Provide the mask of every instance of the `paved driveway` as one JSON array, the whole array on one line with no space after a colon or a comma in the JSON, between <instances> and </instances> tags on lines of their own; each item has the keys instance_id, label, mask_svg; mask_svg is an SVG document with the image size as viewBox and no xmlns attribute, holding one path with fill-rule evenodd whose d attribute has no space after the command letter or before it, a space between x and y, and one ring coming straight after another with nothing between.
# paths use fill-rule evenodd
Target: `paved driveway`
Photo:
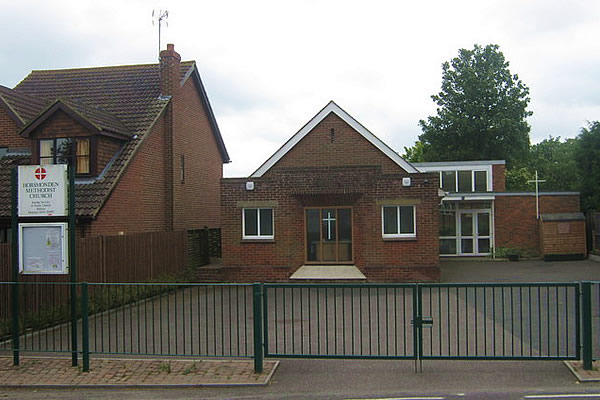
<instances>
[{"instance_id":1,"label":"paved driveway","mask_svg":"<svg viewBox=\"0 0 600 400\"><path fill-rule=\"evenodd\" d=\"M441 259L441 282L568 282L588 280L600 280L600 263L591 260L546 262L542 260L528 260L515 262L501 261L487 261L455 260Z\"/></svg>"}]
</instances>

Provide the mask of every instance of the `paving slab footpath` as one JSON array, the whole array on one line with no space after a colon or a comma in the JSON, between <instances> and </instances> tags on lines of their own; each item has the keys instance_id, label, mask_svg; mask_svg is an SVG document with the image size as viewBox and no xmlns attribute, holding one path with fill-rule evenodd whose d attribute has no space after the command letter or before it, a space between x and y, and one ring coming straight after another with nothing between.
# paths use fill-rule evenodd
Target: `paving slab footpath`
<instances>
[{"instance_id":1,"label":"paving slab footpath","mask_svg":"<svg viewBox=\"0 0 600 400\"><path fill-rule=\"evenodd\" d=\"M12 357L0 357L0 387L96 387L100 386L115 387L224 386L259 386L268 384L278 365L278 361L270 360L264 361L264 372L255 374L253 360L210 360L140 359L120 359L98 358L90 360L90 372L83 372L80 366L72 367L70 358L32 357L22 357L19 366L14 366Z\"/></svg>"}]
</instances>

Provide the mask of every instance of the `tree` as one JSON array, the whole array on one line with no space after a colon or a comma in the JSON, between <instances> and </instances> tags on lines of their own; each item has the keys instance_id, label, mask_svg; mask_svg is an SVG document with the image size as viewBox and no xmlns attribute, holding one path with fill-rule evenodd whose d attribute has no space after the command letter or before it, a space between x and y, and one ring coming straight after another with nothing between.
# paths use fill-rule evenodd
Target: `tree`
<instances>
[{"instance_id":1,"label":"tree","mask_svg":"<svg viewBox=\"0 0 600 400\"><path fill-rule=\"evenodd\" d=\"M443 72L441 92L431 97L437 105L437 114L419 122L423 133L419 138L425 149L424 157L426 161L476 160L488 159L505 159L509 168L525 158L529 148L529 126L525 118L533 114L527 108L529 101L529 89L519 79L517 75L512 75L508 68L509 64L497 45L488 45L484 47L475 45L473 50L459 49L459 56L442 65Z\"/></svg>"},{"instance_id":2,"label":"tree","mask_svg":"<svg viewBox=\"0 0 600 400\"><path fill-rule=\"evenodd\" d=\"M581 175L581 201L583 210L600 210L600 122L596 121L588 124L587 128L582 128L581 133L577 136L578 144L575 151L575 159Z\"/></svg>"},{"instance_id":3,"label":"tree","mask_svg":"<svg viewBox=\"0 0 600 400\"><path fill-rule=\"evenodd\" d=\"M417 141L412 147L404 147L404 153L402 156L405 160L412 163L415 162L424 162L425 145L421 141Z\"/></svg>"},{"instance_id":4,"label":"tree","mask_svg":"<svg viewBox=\"0 0 600 400\"><path fill-rule=\"evenodd\" d=\"M559 136L555 138L551 136L537 144L531 146L527 159L517 166L515 166L506 172L506 181L507 189L511 191L531 191L535 186L531 183L526 182L535 178L535 171L538 171L539 178L546 181L540 184L540 190L565 191L575 191L579 190L580 184L580 176L575 160L575 152L578 145L578 139L567 139L562 142Z\"/></svg>"}]
</instances>

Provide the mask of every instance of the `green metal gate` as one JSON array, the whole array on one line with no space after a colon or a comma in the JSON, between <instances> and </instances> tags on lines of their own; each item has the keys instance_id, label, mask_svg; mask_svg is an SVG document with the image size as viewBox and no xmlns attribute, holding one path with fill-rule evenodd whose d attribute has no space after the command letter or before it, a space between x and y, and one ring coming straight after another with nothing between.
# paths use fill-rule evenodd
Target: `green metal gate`
<instances>
[{"instance_id":1,"label":"green metal gate","mask_svg":"<svg viewBox=\"0 0 600 400\"><path fill-rule=\"evenodd\" d=\"M416 327L411 324L416 307L415 285L407 284L263 284L264 354L269 357L342 358L414 359L417 348L415 340Z\"/></svg>"},{"instance_id":2,"label":"green metal gate","mask_svg":"<svg viewBox=\"0 0 600 400\"><path fill-rule=\"evenodd\" d=\"M263 333L264 353L266 357L408 359L566 360L580 358L580 316L579 283L532 283L502 284L263 284Z\"/></svg>"}]
</instances>

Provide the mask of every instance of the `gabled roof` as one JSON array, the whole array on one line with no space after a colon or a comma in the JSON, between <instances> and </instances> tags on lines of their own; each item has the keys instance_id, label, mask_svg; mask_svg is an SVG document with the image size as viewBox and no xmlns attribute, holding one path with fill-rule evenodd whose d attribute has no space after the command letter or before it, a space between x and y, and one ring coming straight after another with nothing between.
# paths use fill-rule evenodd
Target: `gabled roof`
<instances>
[{"instance_id":1,"label":"gabled roof","mask_svg":"<svg viewBox=\"0 0 600 400\"><path fill-rule=\"evenodd\" d=\"M134 65L33 71L13 89L0 86L0 107L7 109L26 135L44 120L58 110L62 110L90 129L127 140L118 153L114 155L99 177L76 180L77 197L76 208L78 217L95 217L124 172L127 166L171 100L170 96L162 97L160 91L160 73L159 64ZM223 163L230 162L229 157L194 61L180 62L179 78L182 87L189 78L194 80L221 154ZM0 169L4 170L10 159L0 161ZM0 208L0 216L7 216L6 211ZM9 190L10 186L0 187L0 191Z\"/></svg>"},{"instance_id":2,"label":"gabled roof","mask_svg":"<svg viewBox=\"0 0 600 400\"><path fill-rule=\"evenodd\" d=\"M23 127L20 134L26 137L30 137L31 133L44 122L54 115L58 111L62 111L94 133L125 139L129 139L133 136L120 120L113 115L99 108L89 106L77 101L73 101L65 99L58 99L51 104L35 118Z\"/></svg>"},{"instance_id":3,"label":"gabled roof","mask_svg":"<svg viewBox=\"0 0 600 400\"><path fill-rule=\"evenodd\" d=\"M3 107L13 119L20 127L32 119L42 110L47 106L48 101L43 99L26 95L15 90L0 85L0 107Z\"/></svg>"},{"instance_id":4,"label":"gabled roof","mask_svg":"<svg viewBox=\"0 0 600 400\"><path fill-rule=\"evenodd\" d=\"M331 113L335 114L360 134L368 141L408 173L419 173L419 171L408 162L401 157L393 150L345 111L334 102L332 100L293 136L278 150L249 177L259 178L270 169L324 119Z\"/></svg>"}]
</instances>

